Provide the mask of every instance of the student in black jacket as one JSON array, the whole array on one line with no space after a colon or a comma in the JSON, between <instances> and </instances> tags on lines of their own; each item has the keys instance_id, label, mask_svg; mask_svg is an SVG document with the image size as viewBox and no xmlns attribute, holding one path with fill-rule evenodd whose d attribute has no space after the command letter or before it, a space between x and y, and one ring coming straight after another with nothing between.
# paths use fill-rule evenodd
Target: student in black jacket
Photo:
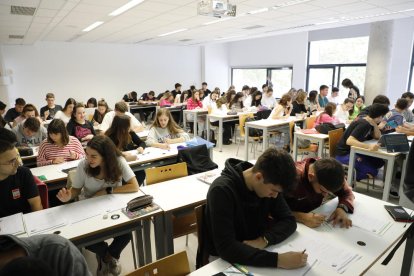
<instances>
[{"instance_id":1,"label":"student in black jacket","mask_svg":"<svg viewBox=\"0 0 414 276\"><path fill-rule=\"evenodd\" d=\"M225 168L220 176L213 183L208 192L205 213L205 243L210 256L218 256L229 262L245 265L268 267L276 267L288 269L304 266L307 261L307 254L300 252L275 253L262 250L267 246L279 243L291 235L296 229L295 219L284 199L279 193L292 188L296 179L296 171L294 162L289 154L284 151L270 148L261 155L254 166L250 163L231 158L226 161Z\"/></svg>"}]
</instances>

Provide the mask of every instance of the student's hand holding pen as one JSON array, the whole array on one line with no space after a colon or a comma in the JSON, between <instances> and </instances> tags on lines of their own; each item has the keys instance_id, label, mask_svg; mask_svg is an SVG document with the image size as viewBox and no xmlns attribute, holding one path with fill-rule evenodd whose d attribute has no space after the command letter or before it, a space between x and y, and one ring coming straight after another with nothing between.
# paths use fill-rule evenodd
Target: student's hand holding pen
<instances>
[{"instance_id":1,"label":"student's hand holding pen","mask_svg":"<svg viewBox=\"0 0 414 276\"><path fill-rule=\"evenodd\" d=\"M170 149L170 145L166 143L164 143L160 145L161 150L162 149L169 150Z\"/></svg>"},{"instance_id":2,"label":"student's hand holding pen","mask_svg":"<svg viewBox=\"0 0 414 276\"><path fill-rule=\"evenodd\" d=\"M138 153L141 154L145 151L144 150L142 147L138 147L137 150Z\"/></svg>"},{"instance_id":3,"label":"student's hand holding pen","mask_svg":"<svg viewBox=\"0 0 414 276\"><path fill-rule=\"evenodd\" d=\"M349 219L347 213L341 208L337 208L331 215L328 220L328 221L332 221L332 225L334 226L337 224L339 224L341 228L348 228L352 226L352 220Z\"/></svg>"},{"instance_id":4,"label":"student's hand holding pen","mask_svg":"<svg viewBox=\"0 0 414 276\"><path fill-rule=\"evenodd\" d=\"M314 213L305 213L303 218L302 223L311 228L315 228L318 227L325 221L326 217L326 216L320 214Z\"/></svg>"},{"instance_id":5,"label":"student's hand holding pen","mask_svg":"<svg viewBox=\"0 0 414 276\"><path fill-rule=\"evenodd\" d=\"M279 268L288 269L293 269L305 266L307 262L308 255L306 252L306 248L304 251L298 252L292 252L292 251L284 253L279 253L278 256L278 266Z\"/></svg>"}]
</instances>

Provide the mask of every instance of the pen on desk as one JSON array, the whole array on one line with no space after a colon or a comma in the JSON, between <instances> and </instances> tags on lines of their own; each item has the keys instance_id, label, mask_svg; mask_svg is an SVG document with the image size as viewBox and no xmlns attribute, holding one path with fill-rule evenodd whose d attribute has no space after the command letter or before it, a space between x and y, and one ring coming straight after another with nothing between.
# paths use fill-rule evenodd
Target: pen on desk
<instances>
[{"instance_id":1,"label":"pen on desk","mask_svg":"<svg viewBox=\"0 0 414 276\"><path fill-rule=\"evenodd\" d=\"M246 268L236 263L233 264L235 268L236 268L243 273L248 276L253 276L253 274L249 272Z\"/></svg>"},{"instance_id":2,"label":"pen on desk","mask_svg":"<svg viewBox=\"0 0 414 276\"><path fill-rule=\"evenodd\" d=\"M306 251L306 250L305 248L302 253L303 255Z\"/></svg>"}]
</instances>

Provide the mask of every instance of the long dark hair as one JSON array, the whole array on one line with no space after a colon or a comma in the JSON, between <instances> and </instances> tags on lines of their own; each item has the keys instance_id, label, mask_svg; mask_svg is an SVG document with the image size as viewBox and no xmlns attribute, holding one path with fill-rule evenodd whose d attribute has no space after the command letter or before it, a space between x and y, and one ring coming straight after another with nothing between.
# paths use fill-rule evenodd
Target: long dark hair
<instances>
[{"instance_id":1,"label":"long dark hair","mask_svg":"<svg viewBox=\"0 0 414 276\"><path fill-rule=\"evenodd\" d=\"M256 96L260 95L261 96L262 96L262 92L257 90L258 91L253 92L251 95L252 99L251 106L256 106L256 107L260 105L261 105L261 98L258 100L256 100Z\"/></svg>"},{"instance_id":2,"label":"long dark hair","mask_svg":"<svg viewBox=\"0 0 414 276\"><path fill-rule=\"evenodd\" d=\"M234 90L229 90L231 91L227 92L226 97L226 102L229 103L231 102L231 99L232 95L236 95L236 91Z\"/></svg>"},{"instance_id":3,"label":"long dark hair","mask_svg":"<svg viewBox=\"0 0 414 276\"><path fill-rule=\"evenodd\" d=\"M229 108L230 108L234 105L236 105L236 107L239 103L240 107L240 108L244 108L243 101L239 102L239 99L244 97L242 96L244 96L242 92L238 92L233 99L229 104Z\"/></svg>"},{"instance_id":4,"label":"long dark hair","mask_svg":"<svg viewBox=\"0 0 414 276\"><path fill-rule=\"evenodd\" d=\"M120 116L115 116L112 123L110 127L105 133L105 135L109 137L113 142L119 150L123 151L124 148L130 143L131 143L131 136L129 135L130 123L130 117L127 115L118 115Z\"/></svg>"},{"instance_id":5,"label":"long dark hair","mask_svg":"<svg viewBox=\"0 0 414 276\"><path fill-rule=\"evenodd\" d=\"M50 135L51 133L56 134L60 133L62 137L61 138L63 145L66 146L69 142L69 135L65 126L64 122L60 119L53 119L48 126L48 130L47 141L52 144L56 143L50 138Z\"/></svg>"},{"instance_id":6,"label":"long dark hair","mask_svg":"<svg viewBox=\"0 0 414 276\"><path fill-rule=\"evenodd\" d=\"M359 98L363 100L363 104L365 104L365 97L363 96L358 96L355 100L352 109L349 110L349 114L352 115L354 112L356 108L356 102ZM363 109L361 108L359 111L360 111Z\"/></svg>"},{"instance_id":7,"label":"long dark hair","mask_svg":"<svg viewBox=\"0 0 414 276\"><path fill-rule=\"evenodd\" d=\"M67 109L70 104L73 104L75 108L76 102L77 101L73 98L68 98L66 102L65 103L64 107L62 111L65 112L66 112Z\"/></svg>"},{"instance_id":8,"label":"long dark hair","mask_svg":"<svg viewBox=\"0 0 414 276\"><path fill-rule=\"evenodd\" d=\"M87 148L95 150L100 154L103 160L103 165L98 166L95 168L88 166L85 167L85 171L88 176L95 177L99 175L103 168L103 173L104 181L112 183L119 181L122 176L122 170L119 163L118 159L122 154L119 149L117 149L115 145L109 137L101 135L97 135L87 143Z\"/></svg>"}]
</instances>

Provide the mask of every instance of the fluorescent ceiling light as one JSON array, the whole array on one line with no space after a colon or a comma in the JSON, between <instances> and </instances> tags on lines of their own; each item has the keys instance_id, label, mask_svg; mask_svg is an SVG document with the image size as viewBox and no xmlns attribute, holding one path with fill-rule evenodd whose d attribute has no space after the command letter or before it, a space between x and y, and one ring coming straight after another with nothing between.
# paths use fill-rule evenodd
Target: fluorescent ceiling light
<instances>
[{"instance_id":1,"label":"fluorescent ceiling light","mask_svg":"<svg viewBox=\"0 0 414 276\"><path fill-rule=\"evenodd\" d=\"M279 8L291 6L295 5L300 4L311 1L312 0L292 0L290 1L284 2L276 5L273 7L271 8L276 9L278 9Z\"/></svg>"},{"instance_id":2,"label":"fluorescent ceiling light","mask_svg":"<svg viewBox=\"0 0 414 276\"><path fill-rule=\"evenodd\" d=\"M209 25L225 21L235 18L233 17L227 17L225 18L219 19L211 21L204 23L202 24L205 25Z\"/></svg>"},{"instance_id":3,"label":"fluorescent ceiling light","mask_svg":"<svg viewBox=\"0 0 414 276\"><path fill-rule=\"evenodd\" d=\"M237 38L242 37L247 35L233 35L235 36L221 37L213 39L215 40L223 40Z\"/></svg>"},{"instance_id":4,"label":"fluorescent ceiling light","mask_svg":"<svg viewBox=\"0 0 414 276\"><path fill-rule=\"evenodd\" d=\"M269 11L269 8L264 8L256 10L254 10L247 13L249 14L256 14L265 12Z\"/></svg>"},{"instance_id":5,"label":"fluorescent ceiling light","mask_svg":"<svg viewBox=\"0 0 414 276\"><path fill-rule=\"evenodd\" d=\"M180 29L166 33L158 35L160 37L166 36L180 32L182 32L188 30L187 28L182 28L184 29Z\"/></svg>"},{"instance_id":6,"label":"fluorescent ceiling light","mask_svg":"<svg viewBox=\"0 0 414 276\"><path fill-rule=\"evenodd\" d=\"M103 21L98 21L94 23L82 30L84 32L88 32L94 29L104 23Z\"/></svg>"},{"instance_id":7,"label":"fluorescent ceiling light","mask_svg":"<svg viewBox=\"0 0 414 276\"><path fill-rule=\"evenodd\" d=\"M119 15L128 10L145 1L143 0L132 0L119 8L110 13L109 16L115 16Z\"/></svg>"}]
</instances>

